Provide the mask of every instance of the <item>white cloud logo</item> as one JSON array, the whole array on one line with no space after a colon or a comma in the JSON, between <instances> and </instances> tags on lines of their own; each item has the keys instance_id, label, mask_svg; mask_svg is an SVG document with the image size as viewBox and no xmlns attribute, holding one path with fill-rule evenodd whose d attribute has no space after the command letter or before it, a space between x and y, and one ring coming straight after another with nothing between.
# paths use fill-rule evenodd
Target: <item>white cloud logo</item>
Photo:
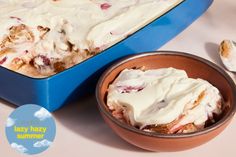
<instances>
[{"instance_id":1,"label":"white cloud logo","mask_svg":"<svg viewBox=\"0 0 236 157\"><path fill-rule=\"evenodd\" d=\"M49 147L50 146L52 142L45 139L41 141L37 141L37 142L33 144L33 146L38 148L45 147Z\"/></svg>"},{"instance_id":2,"label":"white cloud logo","mask_svg":"<svg viewBox=\"0 0 236 157\"><path fill-rule=\"evenodd\" d=\"M24 153L28 151L29 150L22 145L20 145L16 143L12 143L11 146L13 148L22 153Z\"/></svg>"},{"instance_id":3,"label":"white cloud logo","mask_svg":"<svg viewBox=\"0 0 236 157\"><path fill-rule=\"evenodd\" d=\"M51 115L46 109L42 108L41 109L35 112L34 116L36 117L41 121L45 120L46 119L51 117Z\"/></svg>"},{"instance_id":4,"label":"white cloud logo","mask_svg":"<svg viewBox=\"0 0 236 157\"><path fill-rule=\"evenodd\" d=\"M11 127L15 124L15 120L9 117L8 119L7 117L6 127Z\"/></svg>"}]
</instances>

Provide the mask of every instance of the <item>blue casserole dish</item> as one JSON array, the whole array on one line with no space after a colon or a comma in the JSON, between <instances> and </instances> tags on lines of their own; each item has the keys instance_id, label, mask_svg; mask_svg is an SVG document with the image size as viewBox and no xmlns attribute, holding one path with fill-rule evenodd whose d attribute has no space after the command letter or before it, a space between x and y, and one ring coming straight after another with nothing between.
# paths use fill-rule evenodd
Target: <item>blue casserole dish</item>
<instances>
[{"instance_id":1,"label":"blue casserole dish","mask_svg":"<svg viewBox=\"0 0 236 157\"><path fill-rule=\"evenodd\" d=\"M95 84L99 75L110 63L124 56L137 53L139 52L152 51L157 49L174 37L188 26L207 10L213 0L186 0L171 10L155 20L125 39L106 50L87 60L71 68L57 74L53 76L41 79L31 78L6 69L7 68L0 67L0 97L18 106L25 104L37 104L44 107L50 111L54 111L58 109L76 96L84 94L94 90Z\"/></svg>"}]
</instances>

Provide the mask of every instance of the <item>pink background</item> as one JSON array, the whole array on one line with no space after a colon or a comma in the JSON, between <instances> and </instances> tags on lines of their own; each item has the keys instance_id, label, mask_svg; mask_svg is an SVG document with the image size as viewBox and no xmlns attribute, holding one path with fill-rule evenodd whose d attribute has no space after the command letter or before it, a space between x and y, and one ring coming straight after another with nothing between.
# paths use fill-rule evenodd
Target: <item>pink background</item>
<instances>
[{"instance_id":1,"label":"pink background","mask_svg":"<svg viewBox=\"0 0 236 157\"><path fill-rule=\"evenodd\" d=\"M221 156L230 157L235 156L236 148L236 120L235 118L227 129L217 137L208 143L194 149L181 152L168 153L162 152L146 152L127 143L114 134L101 118L96 107L96 101L94 97L87 97L74 104L70 104L64 107L60 110L54 113L57 126L57 133L56 138L52 146L48 150L34 157L56 157L91 156L110 156L114 157L118 156L141 157L143 156L148 157L156 156L154 157L179 157L191 156L193 157L206 156L223 157ZM215 0L214 4L211 7L203 16L182 33L163 47L160 50L175 50L187 52L195 54L210 60L222 66L218 54L218 44L224 39L229 39L236 40L236 0ZM20 157L25 155L20 154L11 148L6 139L4 126L8 115L15 109L15 106L7 103L7 102L0 100L0 155L6 157ZM236 75L232 76L236 80Z\"/></svg>"}]
</instances>

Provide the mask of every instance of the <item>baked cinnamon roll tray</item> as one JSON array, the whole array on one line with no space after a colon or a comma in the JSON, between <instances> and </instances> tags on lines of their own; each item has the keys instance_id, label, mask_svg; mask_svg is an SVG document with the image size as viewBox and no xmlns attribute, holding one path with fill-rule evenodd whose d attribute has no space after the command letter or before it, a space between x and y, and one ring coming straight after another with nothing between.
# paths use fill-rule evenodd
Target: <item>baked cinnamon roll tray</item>
<instances>
[{"instance_id":1,"label":"baked cinnamon roll tray","mask_svg":"<svg viewBox=\"0 0 236 157\"><path fill-rule=\"evenodd\" d=\"M4 67L0 67L0 96L1 98L18 106L31 103L40 105L51 111L55 111L68 102L73 100L79 96L93 92L94 94L95 85L101 73L113 62L125 56L142 52L153 51L159 48L180 33L205 12L211 4L213 0L185 0L161 16L157 18L138 30L112 46L89 58L65 70L50 76L43 78L35 78L15 72Z\"/></svg>"}]
</instances>

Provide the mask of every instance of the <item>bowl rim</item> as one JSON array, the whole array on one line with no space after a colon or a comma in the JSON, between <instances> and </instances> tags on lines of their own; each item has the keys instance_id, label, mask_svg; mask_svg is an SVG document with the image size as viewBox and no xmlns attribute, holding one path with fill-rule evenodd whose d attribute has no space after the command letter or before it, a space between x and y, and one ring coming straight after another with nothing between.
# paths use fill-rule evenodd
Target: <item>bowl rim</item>
<instances>
[{"instance_id":1,"label":"bowl rim","mask_svg":"<svg viewBox=\"0 0 236 157\"><path fill-rule=\"evenodd\" d=\"M95 96L96 94L97 105L101 113L104 115L114 123L120 127L131 132L146 136L152 137L163 138L167 138L171 139L175 138L187 138L191 137L198 136L209 133L217 129L226 124L232 119L236 111L236 85L233 80L227 73L227 72L220 67L214 63L208 60L198 56L189 53L177 51L172 51L164 50L166 51L159 50L161 51L155 51L143 52L138 54L132 55L130 55L119 60L110 66L101 76L98 82L96 87L96 91ZM121 122L112 115L110 111L109 113L105 108L106 103L102 100L101 99L100 94L100 90L106 77L115 69L121 65L130 61L133 60L144 57L151 56L155 56L158 55L167 55L180 56L190 58L196 60L205 64L216 70L219 74L223 76L227 81L232 90L233 100L234 103L227 114L222 118L218 121L210 126L202 130L190 133L180 134L166 134L154 132L146 132Z\"/></svg>"}]
</instances>

